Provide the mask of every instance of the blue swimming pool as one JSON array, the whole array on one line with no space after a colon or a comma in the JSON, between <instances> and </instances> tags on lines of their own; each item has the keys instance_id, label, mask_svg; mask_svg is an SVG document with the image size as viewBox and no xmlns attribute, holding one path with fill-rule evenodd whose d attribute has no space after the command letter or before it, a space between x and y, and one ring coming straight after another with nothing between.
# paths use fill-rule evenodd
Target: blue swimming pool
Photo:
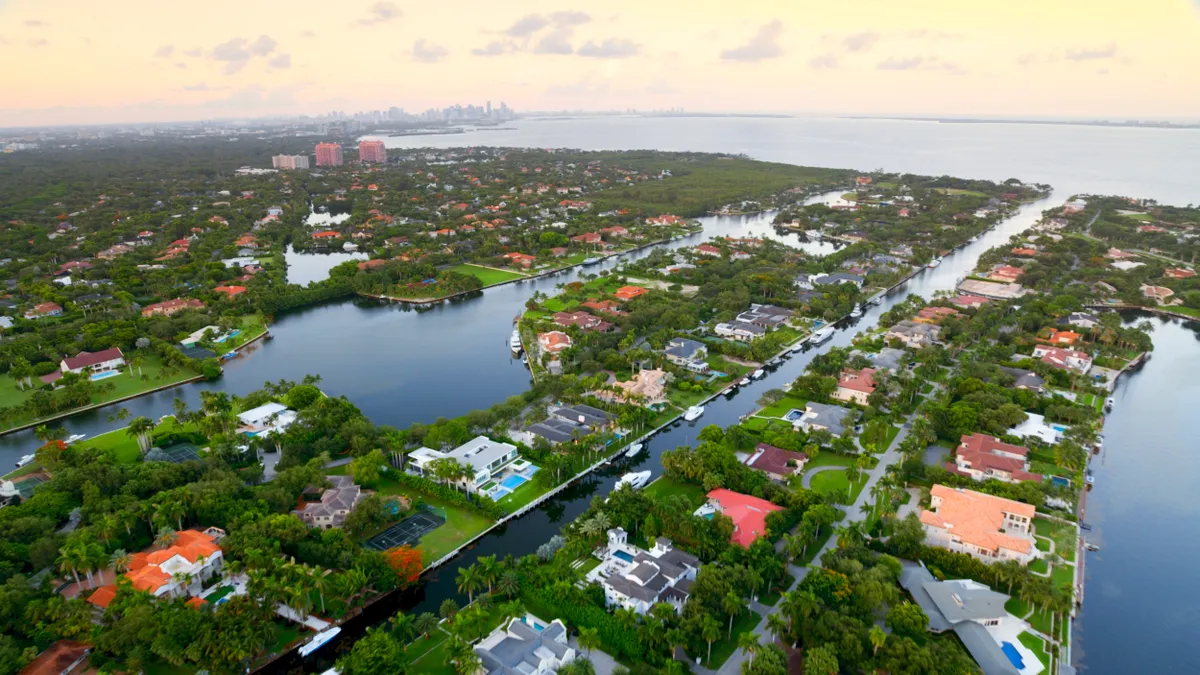
<instances>
[{"instance_id":1,"label":"blue swimming pool","mask_svg":"<svg viewBox=\"0 0 1200 675\"><path fill-rule=\"evenodd\" d=\"M1006 641L1001 643L1001 648L1013 666L1019 670L1023 670L1025 667L1022 656L1012 643Z\"/></svg>"},{"instance_id":2,"label":"blue swimming pool","mask_svg":"<svg viewBox=\"0 0 1200 675\"><path fill-rule=\"evenodd\" d=\"M614 556L618 558L627 562L633 562L634 559L632 555L627 552L618 550L613 553Z\"/></svg>"},{"instance_id":3,"label":"blue swimming pool","mask_svg":"<svg viewBox=\"0 0 1200 675\"><path fill-rule=\"evenodd\" d=\"M1068 479L1060 476L1051 476L1050 480L1052 484L1057 486L1068 487L1070 483Z\"/></svg>"},{"instance_id":4,"label":"blue swimming pool","mask_svg":"<svg viewBox=\"0 0 1200 675\"><path fill-rule=\"evenodd\" d=\"M90 378L92 381L96 381L119 375L121 371L108 371L106 372L91 374Z\"/></svg>"},{"instance_id":5,"label":"blue swimming pool","mask_svg":"<svg viewBox=\"0 0 1200 675\"><path fill-rule=\"evenodd\" d=\"M523 476L515 474L512 474L501 481L500 485L510 491L514 490L529 480Z\"/></svg>"}]
</instances>

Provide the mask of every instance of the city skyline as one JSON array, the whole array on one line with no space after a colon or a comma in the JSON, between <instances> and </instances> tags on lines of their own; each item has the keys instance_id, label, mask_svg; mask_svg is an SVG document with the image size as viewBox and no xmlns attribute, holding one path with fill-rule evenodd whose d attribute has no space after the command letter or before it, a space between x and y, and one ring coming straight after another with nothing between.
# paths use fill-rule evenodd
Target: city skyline
<instances>
[{"instance_id":1,"label":"city skyline","mask_svg":"<svg viewBox=\"0 0 1200 675\"><path fill-rule=\"evenodd\" d=\"M716 1L639 3L618 0L597 11L583 4L528 0L500 4L452 3L417 5L395 0L355 0L335 6L306 0L249 4L214 0L184 23L177 9L144 0L114 0L101 6L76 0L0 0L0 59L25 65L0 72L0 81L13 96L0 107L0 127L138 123L315 115L331 110L441 109L453 101L482 105L505 101L516 110L667 110L808 114L1132 118L1200 118L1200 73L1181 64L1200 62L1200 1L1150 0L1133 13L1126 2L1061 0L1050 5L1024 0L984 8L934 0L899 5L878 0L836 5L750 1L734 12Z\"/></svg>"}]
</instances>

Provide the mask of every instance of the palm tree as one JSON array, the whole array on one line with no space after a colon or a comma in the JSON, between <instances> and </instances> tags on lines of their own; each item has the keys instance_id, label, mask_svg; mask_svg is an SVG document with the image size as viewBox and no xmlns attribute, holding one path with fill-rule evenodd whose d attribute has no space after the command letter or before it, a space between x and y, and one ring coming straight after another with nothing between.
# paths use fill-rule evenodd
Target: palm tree
<instances>
[{"instance_id":1,"label":"palm tree","mask_svg":"<svg viewBox=\"0 0 1200 675\"><path fill-rule=\"evenodd\" d=\"M1012 587L1015 582L1019 581L1025 577L1027 573L1026 569L1019 561L1011 559L1007 559L994 563L991 568L997 583L1007 583L1009 596L1012 594Z\"/></svg>"},{"instance_id":2,"label":"palm tree","mask_svg":"<svg viewBox=\"0 0 1200 675\"><path fill-rule=\"evenodd\" d=\"M704 615L701 620L700 628L701 636L708 644L707 662L711 668L711 655L712 643L719 638L719 623L710 615Z\"/></svg>"},{"instance_id":3,"label":"palm tree","mask_svg":"<svg viewBox=\"0 0 1200 675\"><path fill-rule=\"evenodd\" d=\"M60 552L56 562L60 570L71 573L74 579L77 588L82 588L78 575L78 571L84 568L85 564L86 556L84 545L79 541L66 542L60 549Z\"/></svg>"},{"instance_id":4,"label":"palm tree","mask_svg":"<svg viewBox=\"0 0 1200 675\"><path fill-rule=\"evenodd\" d=\"M395 615L389 620L390 630L393 636L402 643L406 643L414 637L415 632L414 621L411 615L400 612Z\"/></svg>"},{"instance_id":5,"label":"palm tree","mask_svg":"<svg viewBox=\"0 0 1200 675\"><path fill-rule=\"evenodd\" d=\"M424 612L417 616L413 621L413 627L416 632L426 638L428 638L432 632L437 626L438 622L437 617L433 614L429 612Z\"/></svg>"},{"instance_id":6,"label":"palm tree","mask_svg":"<svg viewBox=\"0 0 1200 675\"><path fill-rule=\"evenodd\" d=\"M176 530L168 526L164 526L159 529L154 541L154 545L162 548L166 548L174 544L177 538Z\"/></svg>"},{"instance_id":7,"label":"palm tree","mask_svg":"<svg viewBox=\"0 0 1200 675\"><path fill-rule=\"evenodd\" d=\"M751 666L753 665L755 656L760 646L757 636L751 631L747 631L739 634L736 644L738 648L749 654L751 658L750 661Z\"/></svg>"},{"instance_id":8,"label":"palm tree","mask_svg":"<svg viewBox=\"0 0 1200 675\"><path fill-rule=\"evenodd\" d=\"M600 648L602 644L598 634L598 629L594 627L582 627L579 629L578 642L580 647L590 659L592 650Z\"/></svg>"},{"instance_id":9,"label":"palm tree","mask_svg":"<svg viewBox=\"0 0 1200 675\"><path fill-rule=\"evenodd\" d=\"M457 590L461 593L467 593L469 598L469 603L473 603L473 593L480 589L482 582L479 571L475 564L470 565L460 568L456 580Z\"/></svg>"},{"instance_id":10,"label":"palm tree","mask_svg":"<svg viewBox=\"0 0 1200 675\"><path fill-rule=\"evenodd\" d=\"M457 602L450 598L448 598L439 605L439 614L443 619L450 620L458 613L459 607Z\"/></svg>"},{"instance_id":11,"label":"palm tree","mask_svg":"<svg viewBox=\"0 0 1200 675\"><path fill-rule=\"evenodd\" d=\"M773 635L776 641L781 642L784 635L789 635L790 639L788 624L782 616L778 613L772 613L767 616L767 631Z\"/></svg>"},{"instance_id":12,"label":"palm tree","mask_svg":"<svg viewBox=\"0 0 1200 675\"><path fill-rule=\"evenodd\" d=\"M130 436L136 438L142 455L144 456L150 449L152 442L150 434L154 429L156 425L148 418L143 416L132 419L125 432Z\"/></svg>"},{"instance_id":13,"label":"palm tree","mask_svg":"<svg viewBox=\"0 0 1200 675\"><path fill-rule=\"evenodd\" d=\"M500 576L497 582L496 587L497 591L503 595L510 598L516 596L520 589L520 578L518 573L514 570L509 569L504 571Z\"/></svg>"},{"instance_id":14,"label":"palm tree","mask_svg":"<svg viewBox=\"0 0 1200 675\"><path fill-rule=\"evenodd\" d=\"M122 574L128 571L129 567L133 560L133 556L123 549L116 549L111 555L109 559L109 563L115 574Z\"/></svg>"},{"instance_id":15,"label":"palm tree","mask_svg":"<svg viewBox=\"0 0 1200 675\"><path fill-rule=\"evenodd\" d=\"M729 616L729 625L727 633L728 638L732 638L732 627L734 620L741 612L743 608L743 598L731 589L726 594L721 601L722 610Z\"/></svg>"},{"instance_id":16,"label":"palm tree","mask_svg":"<svg viewBox=\"0 0 1200 675\"><path fill-rule=\"evenodd\" d=\"M306 572L309 576L309 580L313 589L317 592L320 602L322 615L326 613L325 592L329 589L331 582L330 580L331 570L313 567L313 568L306 567Z\"/></svg>"},{"instance_id":17,"label":"palm tree","mask_svg":"<svg viewBox=\"0 0 1200 675\"><path fill-rule=\"evenodd\" d=\"M482 582L486 584L488 589L488 593L491 593L496 582L500 572L495 555L489 556L481 556L478 560L479 572Z\"/></svg>"},{"instance_id":18,"label":"palm tree","mask_svg":"<svg viewBox=\"0 0 1200 675\"><path fill-rule=\"evenodd\" d=\"M868 636L873 648L873 655L877 653L879 648L880 648L886 643L887 635L884 630L877 625L873 625L870 630Z\"/></svg>"}]
</instances>

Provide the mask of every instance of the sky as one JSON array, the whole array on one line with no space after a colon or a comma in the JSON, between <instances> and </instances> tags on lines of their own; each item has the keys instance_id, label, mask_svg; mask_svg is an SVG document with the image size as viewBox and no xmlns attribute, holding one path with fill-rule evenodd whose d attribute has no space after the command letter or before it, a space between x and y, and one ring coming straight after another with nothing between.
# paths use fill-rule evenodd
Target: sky
<instances>
[{"instance_id":1,"label":"sky","mask_svg":"<svg viewBox=\"0 0 1200 675\"><path fill-rule=\"evenodd\" d=\"M203 0L0 0L0 126L153 122L369 110L397 106L411 112L458 103L506 102L517 110L605 110L682 108L689 111L880 115L1130 118L1200 118L1200 0L902 0L608 0L604 3L539 0Z\"/></svg>"}]
</instances>

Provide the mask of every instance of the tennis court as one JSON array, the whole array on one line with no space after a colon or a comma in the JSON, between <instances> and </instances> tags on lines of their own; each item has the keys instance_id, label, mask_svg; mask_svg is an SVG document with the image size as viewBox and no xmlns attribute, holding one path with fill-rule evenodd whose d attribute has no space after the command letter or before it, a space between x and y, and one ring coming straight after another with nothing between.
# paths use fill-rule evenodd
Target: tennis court
<instances>
[{"instance_id":1,"label":"tennis court","mask_svg":"<svg viewBox=\"0 0 1200 675\"><path fill-rule=\"evenodd\" d=\"M36 473L19 478L14 481L14 486L17 490L23 499L28 499L33 493L36 488L47 480L44 474Z\"/></svg>"},{"instance_id":2,"label":"tennis court","mask_svg":"<svg viewBox=\"0 0 1200 675\"><path fill-rule=\"evenodd\" d=\"M445 519L430 512L420 512L399 522L376 535L366 542L366 546L375 550L384 551L405 545L415 546L419 544L420 538L445 523Z\"/></svg>"},{"instance_id":3,"label":"tennis court","mask_svg":"<svg viewBox=\"0 0 1200 675\"><path fill-rule=\"evenodd\" d=\"M188 443L182 443L163 448L158 449L165 456L165 460L174 463L181 463L187 461L200 460L200 449L195 445Z\"/></svg>"}]
</instances>

